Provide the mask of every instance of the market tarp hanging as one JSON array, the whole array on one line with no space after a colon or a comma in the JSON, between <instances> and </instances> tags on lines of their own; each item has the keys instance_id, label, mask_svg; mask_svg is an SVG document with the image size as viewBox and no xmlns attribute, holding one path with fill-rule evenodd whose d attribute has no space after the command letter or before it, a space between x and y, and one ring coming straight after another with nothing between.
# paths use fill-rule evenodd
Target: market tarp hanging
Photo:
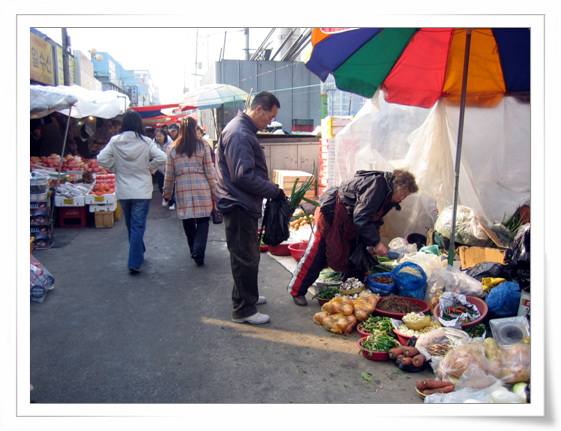
<instances>
[{"instance_id":1,"label":"market tarp hanging","mask_svg":"<svg viewBox=\"0 0 561 431\"><path fill-rule=\"evenodd\" d=\"M88 90L77 85L69 86L58 86L54 87L48 86L30 85L30 106L31 118L39 118L55 112L59 112L73 118L83 118L89 116L97 117L107 119L113 118L125 112L130 103L128 96L113 90L103 91ZM61 97L67 96L76 99L72 106L71 112L67 107L60 107L57 103L57 99L59 102Z\"/></svg>"}]
</instances>

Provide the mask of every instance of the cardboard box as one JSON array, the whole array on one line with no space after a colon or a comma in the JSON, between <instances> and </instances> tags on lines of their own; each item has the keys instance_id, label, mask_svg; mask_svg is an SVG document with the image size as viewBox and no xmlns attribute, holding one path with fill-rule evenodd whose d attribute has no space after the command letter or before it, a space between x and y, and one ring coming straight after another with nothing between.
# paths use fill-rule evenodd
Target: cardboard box
<instances>
[{"instance_id":1,"label":"cardboard box","mask_svg":"<svg viewBox=\"0 0 561 431\"><path fill-rule=\"evenodd\" d=\"M462 269L470 268L482 262L495 262L504 264L504 252L498 249L485 247L469 247L463 246L458 248L460 259Z\"/></svg>"},{"instance_id":2,"label":"cardboard box","mask_svg":"<svg viewBox=\"0 0 561 431\"><path fill-rule=\"evenodd\" d=\"M112 204L116 202L116 197L115 193L110 194L106 194L99 196L96 195L91 193L88 193L85 197L85 204Z\"/></svg>"},{"instance_id":3,"label":"cardboard box","mask_svg":"<svg viewBox=\"0 0 561 431\"><path fill-rule=\"evenodd\" d=\"M108 212L102 211L100 212L95 212L95 227L98 228L112 228L114 224L114 211L112 212Z\"/></svg>"},{"instance_id":4,"label":"cardboard box","mask_svg":"<svg viewBox=\"0 0 561 431\"><path fill-rule=\"evenodd\" d=\"M292 193L292 189L295 182L298 178L297 189L309 178L314 176L309 173L301 171L287 170L274 170L272 179L273 183L278 184L280 188L282 188L286 196L290 196ZM314 184L308 191L305 195L305 198L314 199L316 195L315 179Z\"/></svg>"}]
</instances>

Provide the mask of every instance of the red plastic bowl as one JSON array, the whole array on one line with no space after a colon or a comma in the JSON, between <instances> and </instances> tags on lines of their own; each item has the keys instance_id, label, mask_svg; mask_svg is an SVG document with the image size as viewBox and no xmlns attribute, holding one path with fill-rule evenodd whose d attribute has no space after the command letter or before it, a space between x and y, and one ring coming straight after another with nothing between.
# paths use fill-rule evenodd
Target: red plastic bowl
<instances>
[{"instance_id":1,"label":"red plastic bowl","mask_svg":"<svg viewBox=\"0 0 561 431\"><path fill-rule=\"evenodd\" d=\"M302 241L304 242L290 244L288 247L290 253L295 260L299 261L303 255L308 245L308 241Z\"/></svg>"},{"instance_id":2,"label":"red plastic bowl","mask_svg":"<svg viewBox=\"0 0 561 431\"><path fill-rule=\"evenodd\" d=\"M359 340L358 340L357 344L362 353L365 358L376 361L382 361L389 360L389 354L386 352L382 352L374 351L370 352L367 350L363 350L361 342L365 340L369 337L363 337Z\"/></svg>"},{"instance_id":3,"label":"red plastic bowl","mask_svg":"<svg viewBox=\"0 0 561 431\"><path fill-rule=\"evenodd\" d=\"M389 317L397 320L401 320L406 313L395 313L381 310L377 307L388 297L382 297L379 302L375 310L374 311L374 315L385 317ZM425 301L417 298L407 297L400 296L401 299L405 300L421 307L422 308L420 312L427 313L429 312L430 308L429 304Z\"/></svg>"},{"instance_id":4,"label":"red plastic bowl","mask_svg":"<svg viewBox=\"0 0 561 431\"><path fill-rule=\"evenodd\" d=\"M284 256L288 256L290 255L289 244L285 243L282 243L275 246L268 245L268 251L273 255Z\"/></svg>"},{"instance_id":5,"label":"red plastic bowl","mask_svg":"<svg viewBox=\"0 0 561 431\"><path fill-rule=\"evenodd\" d=\"M394 328L393 331L396 335L398 339L399 342L404 345L407 346L407 344L411 336L405 335L398 331Z\"/></svg>"},{"instance_id":6,"label":"red plastic bowl","mask_svg":"<svg viewBox=\"0 0 561 431\"><path fill-rule=\"evenodd\" d=\"M462 329L473 327L482 322L487 315L488 311L488 307L485 301L477 297L471 296L466 296L466 300L477 307L480 313L480 317L471 322L467 323L461 325ZM437 304L434 309L434 316L437 318L440 314L440 306L441 305Z\"/></svg>"}]
</instances>

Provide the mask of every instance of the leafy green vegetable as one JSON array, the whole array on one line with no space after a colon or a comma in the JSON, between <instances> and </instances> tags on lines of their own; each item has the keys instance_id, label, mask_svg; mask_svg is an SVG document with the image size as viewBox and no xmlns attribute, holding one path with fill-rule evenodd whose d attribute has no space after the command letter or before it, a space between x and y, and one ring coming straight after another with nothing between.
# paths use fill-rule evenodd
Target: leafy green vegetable
<instances>
[{"instance_id":1,"label":"leafy green vegetable","mask_svg":"<svg viewBox=\"0 0 561 431\"><path fill-rule=\"evenodd\" d=\"M388 352L391 348L399 347L399 343L395 339L389 335L385 334L374 334L369 336L369 337L362 341L361 345L363 350L367 350L370 354L374 351L379 352Z\"/></svg>"},{"instance_id":2,"label":"leafy green vegetable","mask_svg":"<svg viewBox=\"0 0 561 431\"><path fill-rule=\"evenodd\" d=\"M325 299L331 299L335 297L339 292L340 294L339 286L328 286L324 287L320 287L319 292L311 299L318 297L316 298Z\"/></svg>"},{"instance_id":3,"label":"leafy green vegetable","mask_svg":"<svg viewBox=\"0 0 561 431\"><path fill-rule=\"evenodd\" d=\"M389 317L375 316L371 316L359 324L359 328L364 332L371 334L377 334L388 335L393 336L393 324Z\"/></svg>"},{"instance_id":4,"label":"leafy green vegetable","mask_svg":"<svg viewBox=\"0 0 561 431\"><path fill-rule=\"evenodd\" d=\"M371 382L373 379L371 374L364 372L363 371L361 375L363 379L369 382Z\"/></svg>"}]
</instances>

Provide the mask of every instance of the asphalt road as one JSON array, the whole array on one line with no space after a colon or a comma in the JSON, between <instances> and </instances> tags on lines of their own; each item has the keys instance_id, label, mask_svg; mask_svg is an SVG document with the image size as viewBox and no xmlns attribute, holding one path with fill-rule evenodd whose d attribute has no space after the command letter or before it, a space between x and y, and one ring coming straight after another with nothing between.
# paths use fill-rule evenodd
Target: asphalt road
<instances>
[{"instance_id":1,"label":"asphalt road","mask_svg":"<svg viewBox=\"0 0 561 431\"><path fill-rule=\"evenodd\" d=\"M55 227L55 244L50 250L36 250L33 254L55 276L55 288L48 293L43 303L30 302L30 357L31 403L105 404L114 403L139 404L423 404L414 389L416 379L435 376L430 369L417 373L404 373L392 362L374 362L362 357L357 346L359 335L355 330L349 337L332 334L313 322L312 317L321 307L308 293L309 307L297 307L286 290L291 273L268 253L261 253L260 274L260 294L267 296L267 303L258 307L272 318L266 325L235 324L231 320L231 291L232 281L223 225L211 225L205 266L198 267L190 257L181 223L175 212L161 206L161 198L156 190L150 210L145 240L147 251L141 274L130 275L126 267L128 244L124 218L108 229Z\"/></svg>"}]
</instances>

